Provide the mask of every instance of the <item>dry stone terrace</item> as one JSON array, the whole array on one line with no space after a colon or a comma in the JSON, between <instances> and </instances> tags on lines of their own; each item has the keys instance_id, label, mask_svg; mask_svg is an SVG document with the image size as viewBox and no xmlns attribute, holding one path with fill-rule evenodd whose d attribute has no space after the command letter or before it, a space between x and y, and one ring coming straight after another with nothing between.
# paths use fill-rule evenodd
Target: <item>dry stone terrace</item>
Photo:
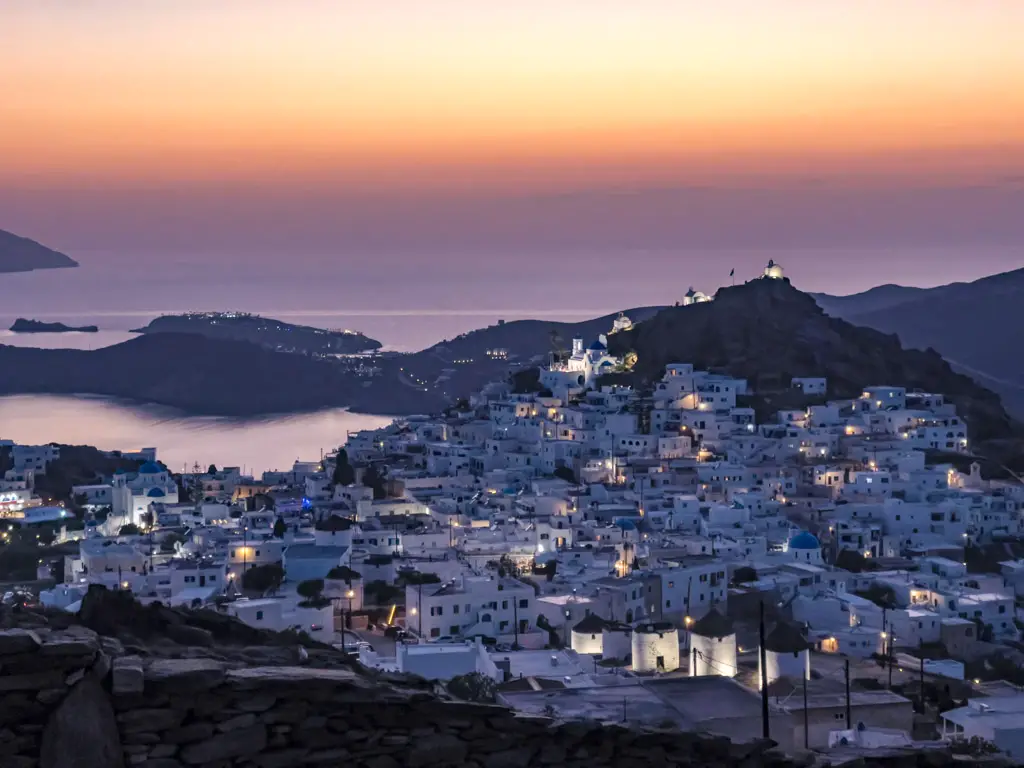
<instances>
[{"instance_id":1,"label":"dry stone terrace","mask_svg":"<svg viewBox=\"0 0 1024 768\"><path fill-rule=\"evenodd\" d=\"M252 646L193 646L157 643L152 647L104 635L60 617L27 612L2 617L9 628L0 630L0 767L11 768L289 768L293 766L352 766L356 768L427 768L431 766L465 766L469 768L521 768L528 766L647 768L666 766L807 766L812 761L784 755L769 742L734 744L722 737L585 722L557 722L545 717L525 717L503 707L455 701L435 691L434 686L416 677L376 674L352 664L314 668L315 656L300 664L253 665L249 660L260 656ZM939 766L954 764L945 753L907 753L858 763L865 766ZM283 660L278 647L266 658ZM31 628L9 626L20 621L31 624Z\"/></svg>"}]
</instances>

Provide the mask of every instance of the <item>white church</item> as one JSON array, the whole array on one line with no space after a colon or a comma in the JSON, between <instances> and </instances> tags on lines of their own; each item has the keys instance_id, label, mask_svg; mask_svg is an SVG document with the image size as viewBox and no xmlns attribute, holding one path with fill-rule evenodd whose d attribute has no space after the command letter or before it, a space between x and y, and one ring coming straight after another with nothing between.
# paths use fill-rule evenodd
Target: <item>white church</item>
<instances>
[{"instance_id":1,"label":"white church","mask_svg":"<svg viewBox=\"0 0 1024 768\"><path fill-rule=\"evenodd\" d=\"M607 338L603 335L585 348L582 338L573 338L571 355L564 361L552 361L548 368L541 371L541 385L555 393L592 387L599 377L612 372L622 365L622 360L609 354L607 346Z\"/></svg>"}]
</instances>

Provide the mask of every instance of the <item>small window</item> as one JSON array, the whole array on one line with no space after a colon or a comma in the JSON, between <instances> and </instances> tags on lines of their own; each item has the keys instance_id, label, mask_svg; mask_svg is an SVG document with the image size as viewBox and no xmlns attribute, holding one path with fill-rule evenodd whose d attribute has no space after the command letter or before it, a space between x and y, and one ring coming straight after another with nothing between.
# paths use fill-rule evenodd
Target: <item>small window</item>
<instances>
[{"instance_id":1,"label":"small window","mask_svg":"<svg viewBox=\"0 0 1024 768\"><path fill-rule=\"evenodd\" d=\"M264 617L264 613L262 610L258 610L256 613L255 619L258 621L262 621Z\"/></svg>"}]
</instances>

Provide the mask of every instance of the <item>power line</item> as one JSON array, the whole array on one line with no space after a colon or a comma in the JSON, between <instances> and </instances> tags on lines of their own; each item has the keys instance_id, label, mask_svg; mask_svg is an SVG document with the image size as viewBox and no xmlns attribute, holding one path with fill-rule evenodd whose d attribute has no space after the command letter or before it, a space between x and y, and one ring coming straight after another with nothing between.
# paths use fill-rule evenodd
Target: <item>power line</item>
<instances>
[{"instance_id":1,"label":"power line","mask_svg":"<svg viewBox=\"0 0 1024 768\"><path fill-rule=\"evenodd\" d=\"M720 671L727 676L732 676L736 674L737 670L726 666L721 666L722 663L710 657L706 656L698 649L693 649L694 654L699 657L707 663Z\"/></svg>"}]
</instances>

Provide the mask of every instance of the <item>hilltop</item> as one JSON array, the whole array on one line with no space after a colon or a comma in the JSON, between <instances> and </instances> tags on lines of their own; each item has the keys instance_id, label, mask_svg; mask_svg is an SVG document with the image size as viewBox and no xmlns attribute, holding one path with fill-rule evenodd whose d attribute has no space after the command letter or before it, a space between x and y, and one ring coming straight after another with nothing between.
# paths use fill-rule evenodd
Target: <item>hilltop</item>
<instances>
[{"instance_id":1,"label":"hilltop","mask_svg":"<svg viewBox=\"0 0 1024 768\"><path fill-rule=\"evenodd\" d=\"M0 230L0 273L24 272L43 269L66 268L77 267L78 263L67 256L30 239L16 235L8 231Z\"/></svg>"},{"instance_id":2,"label":"hilltop","mask_svg":"<svg viewBox=\"0 0 1024 768\"><path fill-rule=\"evenodd\" d=\"M251 342L275 351L317 355L353 354L381 349L382 343L355 331L335 331L290 323L245 313L221 312L217 313L193 313L161 316L133 332L143 334L170 333L192 333L215 339L222 339Z\"/></svg>"},{"instance_id":3,"label":"hilltop","mask_svg":"<svg viewBox=\"0 0 1024 768\"><path fill-rule=\"evenodd\" d=\"M1003 397L1009 409L1024 418L1024 362L1018 353L1024 345L1024 268L965 283L955 283L927 289L898 286L883 286L849 296L815 295L816 301L831 315L885 332L897 334L905 346L936 349L956 368L968 374Z\"/></svg>"},{"instance_id":4,"label":"hilltop","mask_svg":"<svg viewBox=\"0 0 1024 768\"><path fill-rule=\"evenodd\" d=\"M827 376L830 398L856 397L866 384L886 384L943 393L953 401L968 424L976 447L987 441L1017 440L1022 430L1005 411L998 395L956 371L935 350L904 349L898 337L828 316L811 295L800 292L784 280L757 279L741 285L719 289L713 302L666 309L631 331L610 337L611 352L621 355L632 349L640 359L629 377L632 384L648 384L659 378L668 362L689 362L698 368L714 370L747 379L757 396L788 391L792 377Z\"/></svg>"}]
</instances>

